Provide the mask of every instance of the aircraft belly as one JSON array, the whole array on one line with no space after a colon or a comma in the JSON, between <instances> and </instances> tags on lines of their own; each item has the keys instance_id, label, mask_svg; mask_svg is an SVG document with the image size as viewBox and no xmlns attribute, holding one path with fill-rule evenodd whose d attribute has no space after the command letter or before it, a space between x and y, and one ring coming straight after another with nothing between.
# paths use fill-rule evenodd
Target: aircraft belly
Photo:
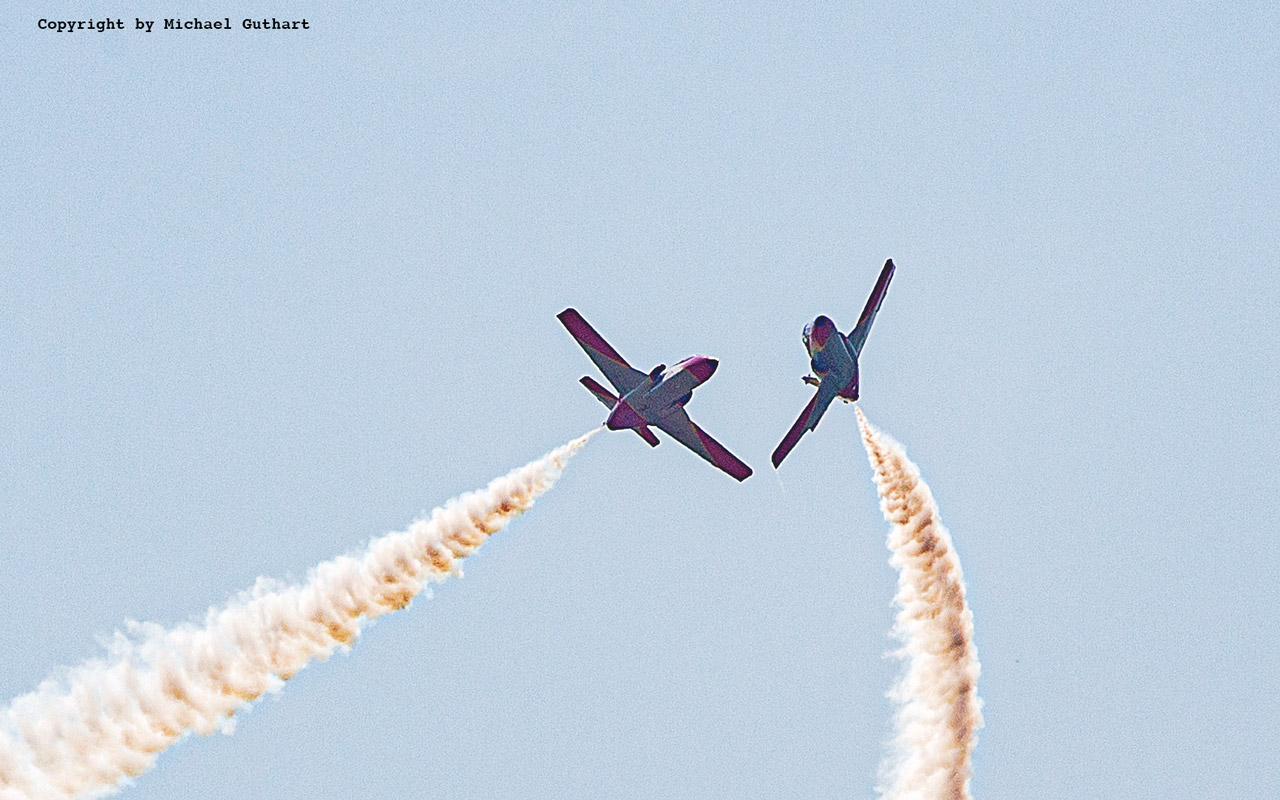
<instances>
[{"instance_id":1,"label":"aircraft belly","mask_svg":"<svg viewBox=\"0 0 1280 800\"><path fill-rule=\"evenodd\" d=\"M859 393L859 376L856 360L853 365L852 376L844 385L840 391L839 396L844 399L850 401L854 401L858 399Z\"/></svg>"},{"instance_id":2,"label":"aircraft belly","mask_svg":"<svg viewBox=\"0 0 1280 800\"><path fill-rule=\"evenodd\" d=\"M857 374L856 363L849 359L842 359L832 359L838 362L823 376L823 382L829 381L837 387L843 387L849 383Z\"/></svg>"},{"instance_id":3,"label":"aircraft belly","mask_svg":"<svg viewBox=\"0 0 1280 800\"><path fill-rule=\"evenodd\" d=\"M811 352L811 366L816 373L825 379L834 378L843 386L856 372L856 362L843 336L837 333L829 339L825 348L816 352Z\"/></svg>"},{"instance_id":4,"label":"aircraft belly","mask_svg":"<svg viewBox=\"0 0 1280 800\"><path fill-rule=\"evenodd\" d=\"M681 371L648 390L640 401L648 412L661 414L675 406L675 402L701 384L697 377L686 371Z\"/></svg>"}]
</instances>

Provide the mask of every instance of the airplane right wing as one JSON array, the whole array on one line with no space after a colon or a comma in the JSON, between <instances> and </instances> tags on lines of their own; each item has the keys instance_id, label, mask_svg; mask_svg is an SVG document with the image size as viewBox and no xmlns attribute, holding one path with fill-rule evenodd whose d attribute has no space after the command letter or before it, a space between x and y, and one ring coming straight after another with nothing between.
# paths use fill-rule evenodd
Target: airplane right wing
<instances>
[{"instance_id":1,"label":"airplane right wing","mask_svg":"<svg viewBox=\"0 0 1280 800\"><path fill-rule=\"evenodd\" d=\"M676 440L718 468L724 471L739 481L743 481L752 474L752 469L693 423L682 407L674 407L671 413L656 422L652 423Z\"/></svg>"},{"instance_id":2,"label":"airplane right wing","mask_svg":"<svg viewBox=\"0 0 1280 800\"><path fill-rule=\"evenodd\" d=\"M601 371L621 396L645 379L645 374L631 367L586 321L574 308L567 308L556 316Z\"/></svg>"},{"instance_id":3,"label":"airplane right wing","mask_svg":"<svg viewBox=\"0 0 1280 800\"><path fill-rule=\"evenodd\" d=\"M847 338L855 358L860 354L874 319L882 303L895 269L892 259L887 259L884 267L855 327L850 333Z\"/></svg>"},{"instance_id":4,"label":"airplane right wing","mask_svg":"<svg viewBox=\"0 0 1280 800\"><path fill-rule=\"evenodd\" d=\"M827 409L838 393L840 388L832 378L826 377L822 381L813 397L772 454L771 460L776 469L798 442L803 434L815 428Z\"/></svg>"}]
</instances>

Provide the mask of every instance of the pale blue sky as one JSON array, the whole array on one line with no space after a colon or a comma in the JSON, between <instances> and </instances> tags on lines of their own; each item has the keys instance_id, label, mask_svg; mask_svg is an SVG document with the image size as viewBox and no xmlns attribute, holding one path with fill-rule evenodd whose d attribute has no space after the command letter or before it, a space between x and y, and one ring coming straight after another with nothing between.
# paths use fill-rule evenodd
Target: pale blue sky
<instances>
[{"instance_id":1,"label":"pale blue sky","mask_svg":"<svg viewBox=\"0 0 1280 800\"><path fill-rule=\"evenodd\" d=\"M892 568L852 410L838 405L774 476L767 456L808 398L800 328L820 312L850 328L885 257L900 267L863 355L862 405L871 420L905 443L937 495L969 580L986 706L973 787L979 798L1273 797L1280 793L1276 556L1280 382L1280 15L1272 5L1025 4L1017 10L917 3L785 6L476 4L450 8L306 6L309 32L45 33L35 24L78 3L0 15L0 442L1 695L8 699L99 650L94 640L132 618L177 625L265 576L295 576L599 424L604 411L575 381L593 368L553 316L573 304L639 369L705 352L722 365L689 406L694 418L758 470L741 486L670 442L652 451L630 433L597 437L539 504L467 563L467 576L373 626L351 654L311 668L241 719L235 735L183 741L129 790L128 798L326 798L871 797L890 722ZM94 16L270 15L270 7L139 8L92 3Z\"/></svg>"}]
</instances>

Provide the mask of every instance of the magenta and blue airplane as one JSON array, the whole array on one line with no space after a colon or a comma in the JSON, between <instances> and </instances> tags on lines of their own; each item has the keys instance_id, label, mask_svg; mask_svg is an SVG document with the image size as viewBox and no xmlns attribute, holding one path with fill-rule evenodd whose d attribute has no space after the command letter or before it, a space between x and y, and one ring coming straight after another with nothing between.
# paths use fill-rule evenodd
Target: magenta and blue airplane
<instances>
[{"instance_id":1,"label":"magenta and blue airplane","mask_svg":"<svg viewBox=\"0 0 1280 800\"><path fill-rule=\"evenodd\" d=\"M812 371L819 377L804 375L803 382L817 387L816 393L772 454L772 463L776 469L805 433L814 429L835 397L851 403L859 398L859 381L858 360L871 326L884 298L895 269L890 258L885 265L855 327L847 336L840 333L831 319L822 314L804 328L802 336L803 342L810 355Z\"/></svg>"},{"instance_id":2,"label":"magenta and blue airplane","mask_svg":"<svg viewBox=\"0 0 1280 800\"><path fill-rule=\"evenodd\" d=\"M584 376L579 381L611 410L604 424L611 430L632 429L653 448L660 443L650 426L660 429L710 463L741 482L752 474L752 469L692 422L684 409L694 389L709 379L719 365L716 359L698 355L691 356L669 368L661 363L647 374L631 367L573 308L568 308L556 316L618 392L617 397L590 377Z\"/></svg>"}]
</instances>

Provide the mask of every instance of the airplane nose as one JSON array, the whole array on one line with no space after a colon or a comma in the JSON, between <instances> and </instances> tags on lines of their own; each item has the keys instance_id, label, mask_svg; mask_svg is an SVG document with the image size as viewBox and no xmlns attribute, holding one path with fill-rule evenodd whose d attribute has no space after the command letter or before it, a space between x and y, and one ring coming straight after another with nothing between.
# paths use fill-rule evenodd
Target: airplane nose
<instances>
[{"instance_id":1,"label":"airplane nose","mask_svg":"<svg viewBox=\"0 0 1280 800\"><path fill-rule=\"evenodd\" d=\"M824 348L829 337L834 327L830 320L824 316L820 316L815 321L812 327L810 335L811 341L818 349Z\"/></svg>"},{"instance_id":2,"label":"airplane nose","mask_svg":"<svg viewBox=\"0 0 1280 800\"><path fill-rule=\"evenodd\" d=\"M698 359L689 365L689 372L697 378L699 382L704 382L714 373L719 363L717 359L707 357L703 357Z\"/></svg>"}]
</instances>

